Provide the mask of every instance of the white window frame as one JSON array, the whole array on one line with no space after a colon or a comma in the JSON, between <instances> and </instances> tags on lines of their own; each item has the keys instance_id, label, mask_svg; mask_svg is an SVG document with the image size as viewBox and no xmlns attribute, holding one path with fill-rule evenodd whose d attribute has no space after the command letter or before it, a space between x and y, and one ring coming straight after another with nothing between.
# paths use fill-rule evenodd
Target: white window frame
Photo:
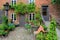
<instances>
[{"instance_id":1,"label":"white window frame","mask_svg":"<svg viewBox=\"0 0 60 40\"><path fill-rule=\"evenodd\" d=\"M12 15L12 21L14 22L15 21L14 17L15 13L12 13L13 17Z\"/></svg>"},{"instance_id":2,"label":"white window frame","mask_svg":"<svg viewBox=\"0 0 60 40\"><path fill-rule=\"evenodd\" d=\"M31 3L34 3L36 1L34 0L28 0L30 4Z\"/></svg>"},{"instance_id":3,"label":"white window frame","mask_svg":"<svg viewBox=\"0 0 60 40\"><path fill-rule=\"evenodd\" d=\"M12 0L12 5L14 5L17 0Z\"/></svg>"},{"instance_id":4,"label":"white window frame","mask_svg":"<svg viewBox=\"0 0 60 40\"><path fill-rule=\"evenodd\" d=\"M29 17L28 18L30 20L31 17L31 20L35 20L35 16L33 16L33 14L35 15L34 13L31 13L31 15L29 14ZM30 16L32 16L30 17ZM34 19L33 19L34 18Z\"/></svg>"}]
</instances>

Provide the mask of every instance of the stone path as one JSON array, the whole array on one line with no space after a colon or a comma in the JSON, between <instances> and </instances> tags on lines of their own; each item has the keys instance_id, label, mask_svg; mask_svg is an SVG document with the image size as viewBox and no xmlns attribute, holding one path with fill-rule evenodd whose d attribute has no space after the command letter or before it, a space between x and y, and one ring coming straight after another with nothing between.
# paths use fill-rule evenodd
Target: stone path
<instances>
[{"instance_id":1,"label":"stone path","mask_svg":"<svg viewBox=\"0 0 60 40\"><path fill-rule=\"evenodd\" d=\"M34 40L34 35L33 34L28 32L24 27L18 27L13 31L11 31L8 36L9 37L1 38L0 39L1 40Z\"/></svg>"}]
</instances>

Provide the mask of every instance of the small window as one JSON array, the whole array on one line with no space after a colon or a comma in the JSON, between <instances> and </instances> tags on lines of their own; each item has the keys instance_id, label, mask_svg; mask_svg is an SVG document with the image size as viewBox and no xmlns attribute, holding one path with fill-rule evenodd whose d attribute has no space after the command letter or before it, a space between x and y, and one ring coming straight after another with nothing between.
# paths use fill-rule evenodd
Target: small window
<instances>
[{"instance_id":1,"label":"small window","mask_svg":"<svg viewBox=\"0 0 60 40\"><path fill-rule=\"evenodd\" d=\"M16 14L13 13L12 16L12 20L16 20Z\"/></svg>"},{"instance_id":2,"label":"small window","mask_svg":"<svg viewBox=\"0 0 60 40\"><path fill-rule=\"evenodd\" d=\"M46 15L45 16L47 15L47 10L48 6L42 6L42 15Z\"/></svg>"},{"instance_id":3,"label":"small window","mask_svg":"<svg viewBox=\"0 0 60 40\"><path fill-rule=\"evenodd\" d=\"M34 13L29 15L29 17L30 15L29 20L35 20L35 19L34 15L35 17Z\"/></svg>"},{"instance_id":4,"label":"small window","mask_svg":"<svg viewBox=\"0 0 60 40\"><path fill-rule=\"evenodd\" d=\"M34 3L34 0L29 0L29 3Z\"/></svg>"},{"instance_id":5,"label":"small window","mask_svg":"<svg viewBox=\"0 0 60 40\"><path fill-rule=\"evenodd\" d=\"M16 0L12 0L12 5L15 5L16 4Z\"/></svg>"}]
</instances>

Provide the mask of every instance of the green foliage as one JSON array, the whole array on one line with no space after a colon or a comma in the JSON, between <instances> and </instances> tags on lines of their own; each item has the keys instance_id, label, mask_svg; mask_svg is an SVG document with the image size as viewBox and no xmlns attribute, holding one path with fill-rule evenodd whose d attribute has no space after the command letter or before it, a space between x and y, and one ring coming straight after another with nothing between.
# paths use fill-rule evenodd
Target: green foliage
<instances>
[{"instance_id":1,"label":"green foliage","mask_svg":"<svg viewBox=\"0 0 60 40\"><path fill-rule=\"evenodd\" d=\"M27 10L26 5L27 4L21 3L19 4L18 4L13 8L15 8L15 12L18 13L23 14L27 12L26 8Z\"/></svg>"},{"instance_id":2,"label":"green foliage","mask_svg":"<svg viewBox=\"0 0 60 40\"><path fill-rule=\"evenodd\" d=\"M9 32L7 31L3 31L2 35L4 35L2 36L8 35Z\"/></svg>"},{"instance_id":3,"label":"green foliage","mask_svg":"<svg viewBox=\"0 0 60 40\"><path fill-rule=\"evenodd\" d=\"M41 24L46 32L47 28L46 25L42 24Z\"/></svg>"},{"instance_id":4,"label":"green foliage","mask_svg":"<svg viewBox=\"0 0 60 40\"><path fill-rule=\"evenodd\" d=\"M0 35L2 36L3 35L4 36L8 34L10 30L10 29L14 29L15 27L15 25L13 24L9 24L8 22L8 18L5 16L4 15L2 19L3 21L2 25L1 23L0 26Z\"/></svg>"},{"instance_id":5,"label":"green foliage","mask_svg":"<svg viewBox=\"0 0 60 40\"><path fill-rule=\"evenodd\" d=\"M35 4L33 3L29 4L27 6L27 12L30 13L34 12L35 10Z\"/></svg>"},{"instance_id":6,"label":"green foliage","mask_svg":"<svg viewBox=\"0 0 60 40\"><path fill-rule=\"evenodd\" d=\"M0 24L1 25L0 28L0 35L7 35L9 33L5 30L8 30L8 27L6 25L2 24Z\"/></svg>"},{"instance_id":7,"label":"green foliage","mask_svg":"<svg viewBox=\"0 0 60 40\"><path fill-rule=\"evenodd\" d=\"M5 29L3 25L4 24L0 24L0 30L4 30Z\"/></svg>"},{"instance_id":8,"label":"green foliage","mask_svg":"<svg viewBox=\"0 0 60 40\"><path fill-rule=\"evenodd\" d=\"M7 16L3 16L2 19L3 24L8 24L8 20Z\"/></svg>"},{"instance_id":9,"label":"green foliage","mask_svg":"<svg viewBox=\"0 0 60 40\"><path fill-rule=\"evenodd\" d=\"M40 22L41 25L42 23L42 18L40 13L39 12L35 14L35 17L38 22Z\"/></svg>"},{"instance_id":10,"label":"green foliage","mask_svg":"<svg viewBox=\"0 0 60 40\"><path fill-rule=\"evenodd\" d=\"M56 0L52 0L52 4L55 4L56 2Z\"/></svg>"},{"instance_id":11,"label":"green foliage","mask_svg":"<svg viewBox=\"0 0 60 40\"><path fill-rule=\"evenodd\" d=\"M36 40L46 40L45 37L46 35L42 32L40 32L40 33L36 35Z\"/></svg>"},{"instance_id":12,"label":"green foliage","mask_svg":"<svg viewBox=\"0 0 60 40\"><path fill-rule=\"evenodd\" d=\"M22 14L34 12L35 10L35 4L34 3L28 4L22 3L18 3L20 4L17 4L13 6L11 4L11 8L14 8L15 12L18 13Z\"/></svg>"},{"instance_id":13,"label":"green foliage","mask_svg":"<svg viewBox=\"0 0 60 40\"><path fill-rule=\"evenodd\" d=\"M34 26L39 26L40 24L40 22L36 20L30 20L31 24L36 25Z\"/></svg>"},{"instance_id":14,"label":"green foliage","mask_svg":"<svg viewBox=\"0 0 60 40\"><path fill-rule=\"evenodd\" d=\"M4 31L5 30L0 30L0 35L3 35Z\"/></svg>"},{"instance_id":15,"label":"green foliage","mask_svg":"<svg viewBox=\"0 0 60 40\"><path fill-rule=\"evenodd\" d=\"M15 27L16 26L12 23L9 23L8 25L9 27L8 28L9 30L13 30Z\"/></svg>"},{"instance_id":16,"label":"green foliage","mask_svg":"<svg viewBox=\"0 0 60 40\"><path fill-rule=\"evenodd\" d=\"M45 40L57 40L56 28L56 22L53 18L50 23L50 29L47 35L47 39Z\"/></svg>"},{"instance_id":17,"label":"green foliage","mask_svg":"<svg viewBox=\"0 0 60 40\"><path fill-rule=\"evenodd\" d=\"M27 23L26 25L25 23L25 28L27 29L31 29L31 25Z\"/></svg>"},{"instance_id":18,"label":"green foliage","mask_svg":"<svg viewBox=\"0 0 60 40\"><path fill-rule=\"evenodd\" d=\"M51 0L52 2L52 4L60 4L60 0Z\"/></svg>"}]
</instances>

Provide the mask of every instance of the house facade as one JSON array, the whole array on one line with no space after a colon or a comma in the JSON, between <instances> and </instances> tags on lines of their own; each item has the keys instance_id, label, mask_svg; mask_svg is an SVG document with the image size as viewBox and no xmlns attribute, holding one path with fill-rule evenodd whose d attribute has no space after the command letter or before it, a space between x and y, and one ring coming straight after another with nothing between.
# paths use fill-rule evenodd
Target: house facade
<instances>
[{"instance_id":1,"label":"house facade","mask_svg":"<svg viewBox=\"0 0 60 40\"><path fill-rule=\"evenodd\" d=\"M36 7L40 8L40 11L45 21L49 21L49 17L51 16L56 18L57 22L59 22L60 24L60 6L58 5L53 5L51 2L51 0L1 0L3 1L0 0L0 9L3 9L3 5L7 2L10 4L14 5L14 2L16 4L22 2L27 4L33 2L35 3ZM24 21L23 17L20 18L21 15L17 14L19 15L16 15L15 19L14 17L14 10L10 9L8 13L9 22L12 18L15 24L19 24L21 21L19 20L23 19ZM25 16L26 16L26 15L25 14Z\"/></svg>"}]
</instances>

